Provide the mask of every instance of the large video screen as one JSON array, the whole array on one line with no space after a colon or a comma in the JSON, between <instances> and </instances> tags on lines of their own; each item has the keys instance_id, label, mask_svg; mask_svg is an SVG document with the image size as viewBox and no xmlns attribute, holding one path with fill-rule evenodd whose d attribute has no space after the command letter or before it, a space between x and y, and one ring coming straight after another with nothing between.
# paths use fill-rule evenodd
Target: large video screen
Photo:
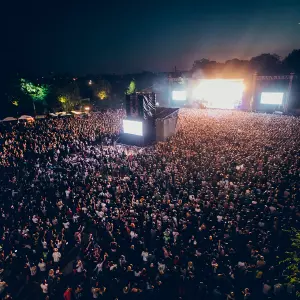
<instances>
[{"instance_id":1,"label":"large video screen","mask_svg":"<svg viewBox=\"0 0 300 300\"><path fill-rule=\"evenodd\" d=\"M129 134L137 135L139 136L143 136L143 125L142 121L124 120L123 121L123 132Z\"/></svg>"},{"instance_id":2,"label":"large video screen","mask_svg":"<svg viewBox=\"0 0 300 300\"><path fill-rule=\"evenodd\" d=\"M187 97L187 92L185 91L172 91L172 99L175 101L186 101Z\"/></svg>"},{"instance_id":3,"label":"large video screen","mask_svg":"<svg viewBox=\"0 0 300 300\"><path fill-rule=\"evenodd\" d=\"M261 99L260 103L262 104L275 105L282 105L283 101L283 99L284 93L274 92L262 92L261 95Z\"/></svg>"}]
</instances>

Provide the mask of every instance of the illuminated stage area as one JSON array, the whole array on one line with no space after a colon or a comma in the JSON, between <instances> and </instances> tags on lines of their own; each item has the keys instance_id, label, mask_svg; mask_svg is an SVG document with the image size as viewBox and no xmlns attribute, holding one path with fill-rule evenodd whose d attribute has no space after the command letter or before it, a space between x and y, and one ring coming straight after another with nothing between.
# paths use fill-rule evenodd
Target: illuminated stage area
<instances>
[{"instance_id":1,"label":"illuminated stage area","mask_svg":"<svg viewBox=\"0 0 300 300\"><path fill-rule=\"evenodd\" d=\"M208 108L234 109L239 106L242 100L243 94L245 87L243 79L204 79L199 81L195 86L192 91L192 98L196 101L198 101L203 104Z\"/></svg>"}]
</instances>

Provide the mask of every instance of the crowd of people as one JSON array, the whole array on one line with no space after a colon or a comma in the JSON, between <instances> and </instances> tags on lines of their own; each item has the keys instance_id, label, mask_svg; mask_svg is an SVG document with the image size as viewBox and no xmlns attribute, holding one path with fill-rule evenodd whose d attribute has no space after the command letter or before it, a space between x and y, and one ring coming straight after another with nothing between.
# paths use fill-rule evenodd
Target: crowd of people
<instances>
[{"instance_id":1,"label":"crowd of people","mask_svg":"<svg viewBox=\"0 0 300 300\"><path fill-rule=\"evenodd\" d=\"M116 145L125 112L119 110L96 113L84 118L65 118L41 120L33 123L5 124L0 127L0 222L0 299L165 299L280 299L284 297L295 297L297 286L286 282L287 272L279 262L290 243L286 230L299 227L300 205L300 119L293 117L231 111L180 109L177 133L166 142L141 149Z\"/></svg>"}]
</instances>

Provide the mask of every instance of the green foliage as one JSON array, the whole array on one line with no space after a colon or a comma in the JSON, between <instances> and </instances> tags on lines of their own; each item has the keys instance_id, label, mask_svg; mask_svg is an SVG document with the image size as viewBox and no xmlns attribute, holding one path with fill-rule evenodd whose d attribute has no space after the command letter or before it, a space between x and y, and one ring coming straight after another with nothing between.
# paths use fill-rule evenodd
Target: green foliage
<instances>
[{"instance_id":1,"label":"green foliage","mask_svg":"<svg viewBox=\"0 0 300 300\"><path fill-rule=\"evenodd\" d=\"M136 90L136 84L134 80L133 79L130 83L126 92L127 95L133 94Z\"/></svg>"},{"instance_id":2,"label":"green foliage","mask_svg":"<svg viewBox=\"0 0 300 300\"><path fill-rule=\"evenodd\" d=\"M19 106L19 100L16 99L11 102L14 106Z\"/></svg>"},{"instance_id":3,"label":"green foliage","mask_svg":"<svg viewBox=\"0 0 300 300\"><path fill-rule=\"evenodd\" d=\"M62 110L65 111L70 112L68 111L74 110L75 106L76 106L76 102L71 99L69 95L62 95L58 96L58 101L60 102Z\"/></svg>"},{"instance_id":4,"label":"green foliage","mask_svg":"<svg viewBox=\"0 0 300 300\"><path fill-rule=\"evenodd\" d=\"M18 107L20 103L20 100L18 99L22 98L17 96L11 95L7 95L8 102L13 105L13 106Z\"/></svg>"},{"instance_id":5,"label":"green foliage","mask_svg":"<svg viewBox=\"0 0 300 300\"><path fill-rule=\"evenodd\" d=\"M29 96L30 96L33 101L39 101L44 102L47 95L48 95L49 91L49 86L45 85L35 85L31 82L22 78L21 80L20 78L20 83L21 91L25 94Z\"/></svg>"},{"instance_id":6,"label":"green foliage","mask_svg":"<svg viewBox=\"0 0 300 300\"><path fill-rule=\"evenodd\" d=\"M105 100L109 98L110 96L111 91L111 87L110 83L106 80L100 80L100 81L92 85L91 87L93 91L94 96L99 100Z\"/></svg>"},{"instance_id":7,"label":"green foliage","mask_svg":"<svg viewBox=\"0 0 300 300\"><path fill-rule=\"evenodd\" d=\"M296 294L297 298L300 298L300 268L299 270L300 262L300 231L293 228L293 229L286 231L291 237L290 239L291 241L291 251L284 253L286 254L286 258L280 261L279 264L281 264L285 266L285 271L286 269L287 274L286 278L288 282L288 284L294 285L296 288Z\"/></svg>"},{"instance_id":8,"label":"green foliage","mask_svg":"<svg viewBox=\"0 0 300 300\"><path fill-rule=\"evenodd\" d=\"M100 100L104 100L107 99L108 96L105 90L102 90L98 92L97 96Z\"/></svg>"},{"instance_id":9,"label":"green foliage","mask_svg":"<svg viewBox=\"0 0 300 300\"><path fill-rule=\"evenodd\" d=\"M62 88L58 89L57 95L58 93L57 99L60 104L62 109L65 111L70 112L70 111L75 109L76 105L80 104L80 94L79 89L76 83L70 83Z\"/></svg>"}]
</instances>

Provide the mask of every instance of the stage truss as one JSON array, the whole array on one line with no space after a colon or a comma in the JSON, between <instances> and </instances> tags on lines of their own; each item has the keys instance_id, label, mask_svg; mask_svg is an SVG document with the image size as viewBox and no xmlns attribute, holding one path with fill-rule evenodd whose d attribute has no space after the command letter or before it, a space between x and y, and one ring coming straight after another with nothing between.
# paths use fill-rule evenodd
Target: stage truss
<instances>
[{"instance_id":1,"label":"stage truss","mask_svg":"<svg viewBox=\"0 0 300 300\"><path fill-rule=\"evenodd\" d=\"M256 82L259 81L266 81L285 80L289 80L289 83L286 97L284 97L283 106L283 111L286 112L288 111L288 107L290 98L290 95L292 87L293 79L297 78L296 77L294 73L290 73L289 75L284 75L264 76L257 76L257 72L253 74L252 89L252 95L250 103L251 109L252 111L253 109L254 101L254 97L256 89Z\"/></svg>"}]
</instances>

